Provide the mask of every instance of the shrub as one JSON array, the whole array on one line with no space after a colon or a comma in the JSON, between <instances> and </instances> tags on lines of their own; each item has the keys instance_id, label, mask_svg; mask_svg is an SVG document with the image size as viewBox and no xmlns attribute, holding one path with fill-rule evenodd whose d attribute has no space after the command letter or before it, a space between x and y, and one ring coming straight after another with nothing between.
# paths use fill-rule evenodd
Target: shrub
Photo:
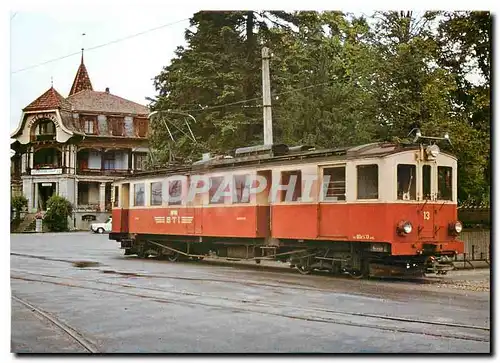
<instances>
[{"instance_id":1,"label":"shrub","mask_svg":"<svg viewBox=\"0 0 500 363\"><path fill-rule=\"evenodd\" d=\"M72 214L73 206L66 198L59 196L53 195L47 202L47 211L44 218L44 224L48 227L49 231L53 232L68 231L68 219Z\"/></svg>"},{"instance_id":2,"label":"shrub","mask_svg":"<svg viewBox=\"0 0 500 363\"><path fill-rule=\"evenodd\" d=\"M28 201L23 195L20 195L12 197L11 202L11 206L12 208L15 212L15 218L17 221L20 217L20 213L26 209L28 205Z\"/></svg>"}]
</instances>

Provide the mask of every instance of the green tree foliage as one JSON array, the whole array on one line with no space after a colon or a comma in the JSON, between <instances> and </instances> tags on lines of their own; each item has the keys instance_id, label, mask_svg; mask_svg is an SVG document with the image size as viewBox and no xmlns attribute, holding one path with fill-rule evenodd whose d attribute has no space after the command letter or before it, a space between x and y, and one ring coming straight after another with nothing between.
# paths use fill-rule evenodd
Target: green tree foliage
<instances>
[{"instance_id":1,"label":"green tree foliage","mask_svg":"<svg viewBox=\"0 0 500 363\"><path fill-rule=\"evenodd\" d=\"M26 198L22 195L16 195L18 196L13 196L11 200L11 207L15 212L15 219L19 221L20 215L20 213L26 210L28 205L28 202Z\"/></svg>"},{"instance_id":2,"label":"green tree foliage","mask_svg":"<svg viewBox=\"0 0 500 363\"><path fill-rule=\"evenodd\" d=\"M330 11L320 12L235 11L231 12L201 12L194 14L186 34L187 47L179 47L174 58L154 80L157 94L151 105L154 110L188 112L198 120L191 123L197 142L190 139L185 123L188 118L165 111L153 120L151 143L156 152L154 161L197 160L202 152L228 153L238 147L262 144L261 48L265 45L271 49L271 82L274 141L290 144L312 144L318 147L332 147L403 138L416 126L425 134L442 135L448 131L453 141L452 151L459 157L459 199L480 199L487 195L489 172L489 124L490 120L489 85L491 18L488 12L458 12L448 13L378 12L369 17ZM468 78L475 69L483 81L476 85ZM168 126L176 142L171 141L166 125Z\"/></svg>"},{"instance_id":3,"label":"green tree foliage","mask_svg":"<svg viewBox=\"0 0 500 363\"><path fill-rule=\"evenodd\" d=\"M73 208L71 203L65 198L60 196L54 195L48 199L47 204L47 211L43 220L43 223L48 226L49 231L55 232L68 231L68 219L72 214Z\"/></svg>"}]
</instances>

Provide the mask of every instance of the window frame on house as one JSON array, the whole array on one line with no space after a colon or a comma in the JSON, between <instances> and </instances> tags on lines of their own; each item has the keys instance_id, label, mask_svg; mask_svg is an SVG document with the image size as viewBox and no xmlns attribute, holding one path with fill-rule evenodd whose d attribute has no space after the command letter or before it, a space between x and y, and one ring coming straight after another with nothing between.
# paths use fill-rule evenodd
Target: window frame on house
<instances>
[{"instance_id":1,"label":"window frame on house","mask_svg":"<svg viewBox=\"0 0 500 363\"><path fill-rule=\"evenodd\" d=\"M110 125L111 123L111 135L120 137L125 135L125 122L124 117L110 117L108 118Z\"/></svg>"},{"instance_id":2,"label":"window frame on house","mask_svg":"<svg viewBox=\"0 0 500 363\"><path fill-rule=\"evenodd\" d=\"M113 151L108 151L103 154L103 170L116 170L116 153ZM112 168L107 167L107 163L110 163L108 162L112 162ZM112 157L112 158L110 157L111 155Z\"/></svg>"},{"instance_id":3,"label":"window frame on house","mask_svg":"<svg viewBox=\"0 0 500 363\"><path fill-rule=\"evenodd\" d=\"M148 121L147 119L137 118L135 120L135 132L136 136L142 138L146 138L148 134Z\"/></svg>"},{"instance_id":4,"label":"window frame on house","mask_svg":"<svg viewBox=\"0 0 500 363\"><path fill-rule=\"evenodd\" d=\"M146 170L147 156L147 154L145 153L134 153L134 166L133 164L134 170L136 170L141 171ZM139 159L140 161L141 159L142 167L138 168L139 163Z\"/></svg>"},{"instance_id":5,"label":"window frame on house","mask_svg":"<svg viewBox=\"0 0 500 363\"><path fill-rule=\"evenodd\" d=\"M39 122L37 126L38 131L38 135L55 135L56 133L56 127L53 121L48 119L44 119L40 121ZM51 132L48 131L49 125L51 125Z\"/></svg>"}]
</instances>

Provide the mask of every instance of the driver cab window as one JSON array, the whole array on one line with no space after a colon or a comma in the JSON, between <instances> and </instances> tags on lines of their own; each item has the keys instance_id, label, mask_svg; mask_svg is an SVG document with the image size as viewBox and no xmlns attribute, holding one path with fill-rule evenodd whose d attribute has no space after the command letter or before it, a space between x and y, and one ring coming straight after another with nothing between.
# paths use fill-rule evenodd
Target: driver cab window
<instances>
[{"instance_id":1,"label":"driver cab window","mask_svg":"<svg viewBox=\"0 0 500 363\"><path fill-rule=\"evenodd\" d=\"M448 167L438 166L438 199L443 200L452 200L452 168Z\"/></svg>"},{"instance_id":2,"label":"driver cab window","mask_svg":"<svg viewBox=\"0 0 500 363\"><path fill-rule=\"evenodd\" d=\"M431 199L431 166L429 165L424 165L422 168L422 186L423 200L427 200Z\"/></svg>"},{"instance_id":3,"label":"driver cab window","mask_svg":"<svg viewBox=\"0 0 500 363\"><path fill-rule=\"evenodd\" d=\"M416 200L416 166L408 164L399 164L397 167L397 200Z\"/></svg>"}]
</instances>

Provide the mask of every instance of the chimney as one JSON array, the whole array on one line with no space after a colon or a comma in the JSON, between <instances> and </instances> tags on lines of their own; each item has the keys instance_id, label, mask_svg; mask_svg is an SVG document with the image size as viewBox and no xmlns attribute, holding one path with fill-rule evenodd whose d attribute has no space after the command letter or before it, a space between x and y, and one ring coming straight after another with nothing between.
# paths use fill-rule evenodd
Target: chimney
<instances>
[{"instance_id":1,"label":"chimney","mask_svg":"<svg viewBox=\"0 0 500 363\"><path fill-rule=\"evenodd\" d=\"M105 90L106 93L109 93L109 87L106 87Z\"/></svg>"}]
</instances>

